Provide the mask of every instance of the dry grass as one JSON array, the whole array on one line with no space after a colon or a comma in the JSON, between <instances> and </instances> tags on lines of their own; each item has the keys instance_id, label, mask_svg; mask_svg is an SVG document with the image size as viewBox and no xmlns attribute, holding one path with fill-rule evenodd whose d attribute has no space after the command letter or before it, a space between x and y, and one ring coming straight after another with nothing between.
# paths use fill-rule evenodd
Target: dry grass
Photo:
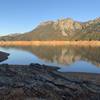
<instances>
[{"instance_id":1,"label":"dry grass","mask_svg":"<svg viewBox=\"0 0 100 100\"><path fill-rule=\"evenodd\" d=\"M24 46L33 45L37 46L42 45L47 45L45 46L52 45L50 46L55 45L66 45L79 46L100 46L100 41L0 41L0 46Z\"/></svg>"}]
</instances>

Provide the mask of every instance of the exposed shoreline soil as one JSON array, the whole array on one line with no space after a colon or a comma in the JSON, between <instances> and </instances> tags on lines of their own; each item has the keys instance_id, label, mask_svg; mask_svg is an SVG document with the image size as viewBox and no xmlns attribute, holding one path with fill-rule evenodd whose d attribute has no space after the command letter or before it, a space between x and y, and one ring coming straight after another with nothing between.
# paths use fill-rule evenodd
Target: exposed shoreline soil
<instances>
[{"instance_id":1,"label":"exposed shoreline soil","mask_svg":"<svg viewBox=\"0 0 100 100\"><path fill-rule=\"evenodd\" d=\"M45 65L36 64L24 65L15 65L1 64L0 67L0 100L100 100L100 74L73 73L64 73L57 71L58 69L58 67L52 67Z\"/></svg>"}]
</instances>

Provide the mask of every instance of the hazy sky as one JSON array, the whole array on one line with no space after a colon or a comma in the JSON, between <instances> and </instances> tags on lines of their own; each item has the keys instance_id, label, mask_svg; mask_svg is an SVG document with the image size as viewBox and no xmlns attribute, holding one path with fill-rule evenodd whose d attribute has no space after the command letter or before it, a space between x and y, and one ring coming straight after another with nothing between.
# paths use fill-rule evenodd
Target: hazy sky
<instances>
[{"instance_id":1,"label":"hazy sky","mask_svg":"<svg viewBox=\"0 0 100 100\"><path fill-rule=\"evenodd\" d=\"M49 20L55 20L61 18L65 18L70 17L74 19L74 20L85 21L90 20L88 19L93 19L97 17L100 17L100 0L0 0L0 35L4 34L13 33L24 32L32 30L34 28L41 22Z\"/></svg>"}]
</instances>

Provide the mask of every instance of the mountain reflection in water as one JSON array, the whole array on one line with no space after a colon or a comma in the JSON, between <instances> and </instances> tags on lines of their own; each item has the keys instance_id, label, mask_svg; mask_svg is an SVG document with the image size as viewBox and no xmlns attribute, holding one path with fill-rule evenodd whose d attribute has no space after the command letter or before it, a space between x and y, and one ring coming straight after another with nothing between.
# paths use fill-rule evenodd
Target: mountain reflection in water
<instances>
[{"instance_id":1,"label":"mountain reflection in water","mask_svg":"<svg viewBox=\"0 0 100 100\"><path fill-rule=\"evenodd\" d=\"M77 47L61 46L52 46L54 47L50 46L38 46L40 47L36 46L35 47L33 46L28 47L30 46L26 47L20 47L18 48L24 50L28 51L37 56L41 59L43 59L43 60L55 63L55 62L59 64L69 65L75 62L75 61L82 60L89 62L92 62L90 63L97 65L95 66L100 66L100 47Z\"/></svg>"},{"instance_id":2,"label":"mountain reflection in water","mask_svg":"<svg viewBox=\"0 0 100 100\"><path fill-rule=\"evenodd\" d=\"M68 66L78 61L84 61L92 64L96 66L96 67L100 67L100 47L82 47L66 46L20 46L16 47L15 46L11 47L2 47L7 49L11 48L9 49L14 49L24 51L30 52L33 56L34 55L40 59L48 63L56 63L57 65ZM26 56L24 55L19 55L22 56Z\"/></svg>"}]
</instances>

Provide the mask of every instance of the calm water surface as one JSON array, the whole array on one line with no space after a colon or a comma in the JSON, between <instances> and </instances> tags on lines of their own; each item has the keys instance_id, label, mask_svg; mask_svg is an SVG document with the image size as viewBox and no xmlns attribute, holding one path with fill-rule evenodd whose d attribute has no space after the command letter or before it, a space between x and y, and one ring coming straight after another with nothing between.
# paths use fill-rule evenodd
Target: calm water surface
<instances>
[{"instance_id":1,"label":"calm water surface","mask_svg":"<svg viewBox=\"0 0 100 100\"><path fill-rule=\"evenodd\" d=\"M7 60L4 61L0 63L0 64L4 63L13 64L25 64L36 63L45 64L49 65L58 66L60 67L60 71L65 72L87 72L96 73L100 73L100 47L78 47L62 46L28 46L26 47L0 47L0 51L4 51L5 52L10 53L10 55Z\"/></svg>"}]
</instances>

